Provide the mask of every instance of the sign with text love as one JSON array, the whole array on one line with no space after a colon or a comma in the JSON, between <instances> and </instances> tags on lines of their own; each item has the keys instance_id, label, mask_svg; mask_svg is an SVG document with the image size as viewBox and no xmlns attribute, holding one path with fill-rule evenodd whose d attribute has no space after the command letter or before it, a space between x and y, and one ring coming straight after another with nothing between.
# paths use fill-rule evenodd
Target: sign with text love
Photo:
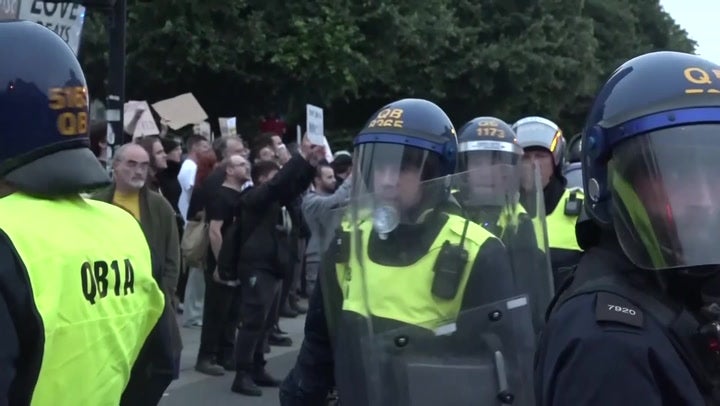
<instances>
[{"instance_id":1,"label":"sign with text love","mask_svg":"<svg viewBox=\"0 0 720 406\"><path fill-rule=\"evenodd\" d=\"M76 55L79 49L86 8L81 5L74 3L53 3L36 0L21 0L18 15L18 19L33 21L50 29L60 36L71 48Z\"/></svg>"}]
</instances>

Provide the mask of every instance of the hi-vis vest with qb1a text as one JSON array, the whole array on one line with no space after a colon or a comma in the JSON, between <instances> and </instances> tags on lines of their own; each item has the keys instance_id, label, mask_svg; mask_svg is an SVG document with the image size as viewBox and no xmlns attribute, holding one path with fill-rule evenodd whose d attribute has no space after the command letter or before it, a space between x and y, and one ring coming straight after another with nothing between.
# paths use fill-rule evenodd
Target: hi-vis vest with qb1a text
<instances>
[{"instance_id":1,"label":"hi-vis vest with qb1a text","mask_svg":"<svg viewBox=\"0 0 720 406\"><path fill-rule=\"evenodd\" d=\"M42 361L32 395L32 405L73 406L117 406L129 379L131 370L146 339L159 319L164 307L164 297L152 275L150 250L139 224L126 212L109 204L80 198L57 200L43 200L18 193L0 199L0 228L9 238L24 267L30 286L34 306L42 326Z\"/></svg>"},{"instance_id":2,"label":"hi-vis vest with qb1a text","mask_svg":"<svg viewBox=\"0 0 720 406\"><path fill-rule=\"evenodd\" d=\"M465 288L478 251L488 238L496 238L477 223L469 222L464 247L468 254L468 261L461 279L457 295L453 299L447 300L435 297L432 292L432 286L434 275L434 266L444 241L449 241L454 244L459 244L467 220L458 216L448 214L449 218L433 242L427 254L409 267L395 267L378 264L371 260L367 251L369 239L372 232L372 223L367 221L360 224L363 251L361 255L365 271L364 275L354 250L355 244L351 244L350 261L346 264L337 264L338 280L344 294L343 309L367 317L367 308L373 316L389 319L431 330L455 321L460 311L465 292ZM367 286L363 288L363 277ZM363 297L365 291L370 297Z\"/></svg>"}]
</instances>

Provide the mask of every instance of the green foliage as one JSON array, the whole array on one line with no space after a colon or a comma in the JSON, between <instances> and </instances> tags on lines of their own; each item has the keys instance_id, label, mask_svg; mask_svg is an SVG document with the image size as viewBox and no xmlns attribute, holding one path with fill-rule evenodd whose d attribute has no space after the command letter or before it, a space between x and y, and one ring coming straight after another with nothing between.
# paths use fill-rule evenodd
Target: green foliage
<instances>
[{"instance_id":1,"label":"green foliage","mask_svg":"<svg viewBox=\"0 0 720 406\"><path fill-rule=\"evenodd\" d=\"M325 107L327 133L343 146L375 109L392 100L404 97L422 97L435 101L447 111L457 126L478 115L494 115L511 122L525 115L544 115L559 122L567 134L577 133L594 94L609 74L624 61L642 53L660 49L693 52L695 44L660 6L658 0L407 0L318 0L311 2L286 2L279 0L157 0L152 2L128 0L127 53L127 97L154 101L192 90L212 117L236 115L251 124L266 110L284 111L291 122L303 120L305 102ZM85 27L81 57L93 94L103 98L107 72L107 38L103 16L91 15Z\"/></svg>"}]
</instances>

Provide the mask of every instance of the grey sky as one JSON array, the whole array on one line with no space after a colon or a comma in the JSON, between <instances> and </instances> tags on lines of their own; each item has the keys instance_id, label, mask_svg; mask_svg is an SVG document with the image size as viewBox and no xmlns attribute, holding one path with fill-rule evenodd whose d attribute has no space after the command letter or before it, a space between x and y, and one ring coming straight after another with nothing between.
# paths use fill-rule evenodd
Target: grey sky
<instances>
[{"instance_id":1,"label":"grey sky","mask_svg":"<svg viewBox=\"0 0 720 406\"><path fill-rule=\"evenodd\" d=\"M718 17L720 14L720 0L660 0L661 4L664 8L675 20L679 25L687 31L690 37L697 42L696 53L713 62L720 63L720 41L718 41L718 33L720 30Z\"/></svg>"}]
</instances>

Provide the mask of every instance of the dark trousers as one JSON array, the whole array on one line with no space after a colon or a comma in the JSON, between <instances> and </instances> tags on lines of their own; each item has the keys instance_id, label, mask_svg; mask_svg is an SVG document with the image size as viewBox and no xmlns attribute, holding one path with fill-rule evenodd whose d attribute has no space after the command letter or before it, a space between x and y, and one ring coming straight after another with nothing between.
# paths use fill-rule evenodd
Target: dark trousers
<instances>
[{"instance_id":1,"label":"dark trousers","mask_svg":"<svg viewBox=\"0 0 720 406\"><path fill-rule=\"evenodd\" d=\"M162 398L165 391L173 380L173 376L168 374L154 374L146 377L143 382L135 381L131 380L122 395L120 406L157 406Z\"/></svg>"},{"instance_id":2,"label":"dark trousers","mask_svg":"<svg viewBox=\"0 0 720 406\"><path fill-rule=\"evenodd\" d=\"M329 392L334 386L334 355L327 324L324 299L319 283L310 297L307 317L305 323L305 335L294 366L280 386L280 404L285 406L324 405Z\"/></svg>"},{"instance_id":3,"label":"dark trousers","mask_svg":"<svg viewBox=\"0 0 720 406\"><path fill-rule=\"evenodd\" d=\"M280 295L280 308L283 308L284 306L288 306L288 299L290 295L293 285L294 263L289 270L284 274L286 275L282 283ZM273 324L277 324L279 320L279 313L273 323Z\"/></svg>"},{"instance_id":4,"label":"dark trousers","mask_svg":"<svg viewBox=\"0 0 720 406\"><path fill-rule=\"evenodd\" d=\"M198 360L207 359L213 359L219 363L232 359L235 340L235 333L239 319L239 288L221 284L214 281L210 273L205 272L205 290L203 310L203 323L198 354Z\"/></svg>"},{"instance_id":5,"label":"dark trousers","mask_svg":"<svg viewBox=\"0 0 720 406\"><path fill-rule=\"evenodd\" d=\"M292 299L296 302L298 299L298 290L300 286L300 277L302 265L301 261L296 260L297 255L292 256L293 260L288 269L286 270L281 292L280 303L280 308L282 308L289 305L288 299ZM301 239L297 241L299 251L304 257L305 244L305 240ZM279 320L279 314L274 323L277 324Z\"/></svg>"},{"instance_id":6,"label":"dark trousers","mask_svg":"<svg viewBox=\"0 0 720 406\"><path fill-rule=\"evenodd\" d=\"M176 295L179 303L184 303L185 292L188 278L188 271L181 254L180 256L180 273L178 281L178 285L176 287ZM182 238L184 230L184 222L178 213L177 223L179 235L179 241L182 241Z\"/></svg>"},{"instance_id":7,"label":"dark trousers","mask_svg":"<svg viewBox=\"0 0 720 406\"><path fill-rule=\"evenodd\" d=\"M187 284L188 278L188 270L185 264L181 257L180 262L180 273L178 281L178 284L176 288L176 294L175 294L178 299L179 303L184 303L185 292Z\"/></svg>"},{"instance_id":8,"label":"dark trousers","mask_svg":"<svg viewBox=\"0 0 720 406\"><path fill-rule=\"evenodd\" d=\"M282 284L282 280L265 271L258 270L249 272L247 277L243 281L241 287L241 319L242 323L238 330L235 346L235 356L238 372L253 372L265 366L264 350L262 345L274 323L278 314Z\"/></svg>"}]
</instances>

